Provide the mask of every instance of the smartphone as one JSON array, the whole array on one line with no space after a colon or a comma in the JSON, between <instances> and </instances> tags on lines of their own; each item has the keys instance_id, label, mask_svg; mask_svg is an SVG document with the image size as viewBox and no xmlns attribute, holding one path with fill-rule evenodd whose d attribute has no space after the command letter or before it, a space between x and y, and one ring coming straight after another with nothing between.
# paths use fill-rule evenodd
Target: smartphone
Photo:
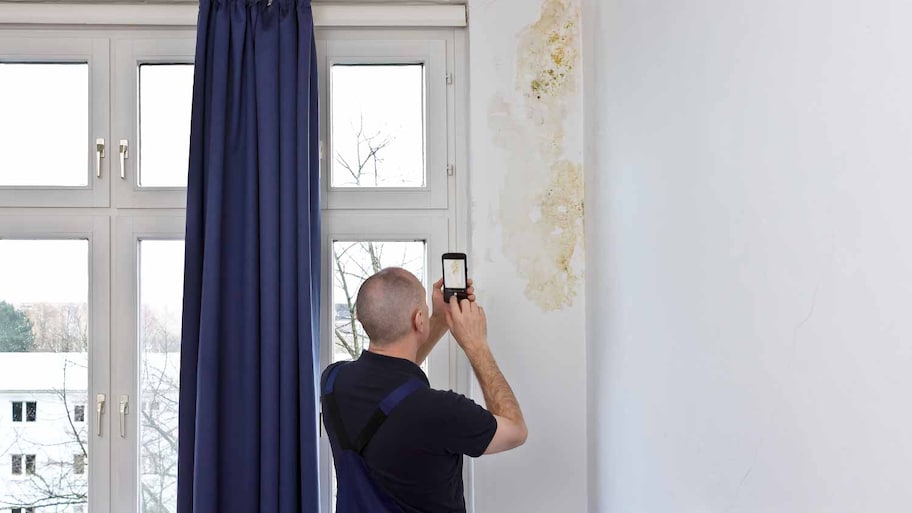
<instances>
[{"instance_id":1,"label":"smartphone","mask_svg":"<svg viewBox=\"0 0 912 513\"><path fill-rule=\"evenodd\" d=\"M455 295L459 301L468 298L467 289L467 258L465 253L445 253L442 257L443 278L444 280L443 291L444 301L449 302L451 296Z\"/></svg>"}]
</instances>

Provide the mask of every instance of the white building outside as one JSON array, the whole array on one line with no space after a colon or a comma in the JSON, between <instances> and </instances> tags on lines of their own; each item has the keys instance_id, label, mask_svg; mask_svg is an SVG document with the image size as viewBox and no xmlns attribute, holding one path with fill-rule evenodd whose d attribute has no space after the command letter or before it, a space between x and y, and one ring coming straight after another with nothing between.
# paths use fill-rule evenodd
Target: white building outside
<instances>
[{"instance_id":1,"label":"white building outside","mask_svg":"<svg viewBox=\"0 0 912 513\"><path fill-rule=\"evenodd\" d=\"M90 416L95 414L95 405L86 398L87 355L83 353L9 352L0 354L0 511L15 513L87 513L87 480L90 457L87 444ZM140 417L141 510L145 513L173 513L176 501L177 417L179 353L145 353L142 371L143 395L139 411L134 410Z\"/></svg>"}]
</instances>

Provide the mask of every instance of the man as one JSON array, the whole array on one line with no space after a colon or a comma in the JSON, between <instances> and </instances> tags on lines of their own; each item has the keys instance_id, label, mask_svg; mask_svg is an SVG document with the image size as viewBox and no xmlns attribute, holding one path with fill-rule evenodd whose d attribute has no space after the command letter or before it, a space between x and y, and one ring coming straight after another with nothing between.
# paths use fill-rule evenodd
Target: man
<instances>
[{"instance_id":1,"label":"man","mask_svg":"<svg viewBox=\"0 0 912 513\"><path fill-rule=\"evenodd\" d=\"M485 311L475 303L474 289L469 279L469 299L458 302L453 296L448 304L443 300L442 279L433 285L433 315L429 313L424 287L415 276L401 268L387 268L370 277L360 288L356 302L356 314L370 340L369 348L354 362L328 368L323 377L324 415L327 431L333 434L333 451L339 478L339 510L357 511L369 508L352 495L376 493L395 504L383 510L412 513L465 512L462 475L463 455L474 457L509 450L524 444L528 433L518 402L497 365L487 343ZM430 389L425 375L419 366L449 329L471 363L485 398L487 410L458 393ZM393 408L379 409L381 402ZM342 497L348 505L343 508Z\"/></svg>"}]
</instances>

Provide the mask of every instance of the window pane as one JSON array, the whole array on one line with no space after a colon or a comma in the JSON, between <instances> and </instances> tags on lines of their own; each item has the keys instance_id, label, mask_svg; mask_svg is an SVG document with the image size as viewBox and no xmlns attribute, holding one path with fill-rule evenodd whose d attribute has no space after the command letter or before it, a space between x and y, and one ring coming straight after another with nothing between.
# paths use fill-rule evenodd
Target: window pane
<instances>
[{"instance_id":1,"label":"window pane","mask_svg":"<svg viewBox=\"0 0 912 513\"><path fill-rule=\"evenodd\" d=\"M22 406L23 406L22 402L12 402L12 422L22 422L23 418L22 414L23 410Z\"/></svg>"},{"instance_id":2,"label":"window pane","mask_svg":"<svg viewBox=\"0 0 912 513\"><path fill-rule=\"evenodd\" d=\"M354 306L360 286L366 279L381 269L388 267L402 267L416 275L425 286L425 241L334 241L333 246L333 268L334 346L333 361L355 359L368 344L367 338L360 324L355 318Z\"/></svg>"},{"instance_id":3,"label":"window pane","mask_svg":"<svg viewBox=\"0 0 912 513\"><path fill-rule=\"evenodd\" d=\"M139 67L140 99L140 142L139 185L145 187L186 187L187 183L193 76L193 64L144 64Z\"/></svg>"},{"instance_id":4,"label":"window pane","mask_svg":"<svg viewBox=\"0 0 912 513\"><path fill-rule=\"evenodd\" d=\"M172 513L176 511L176 486L179 363L183 278L184 241L145 240L140 242L140 304L141 383L140 447L141 511L145 513Z\"/></svg>"},{"instance_id":5,"label":"window pane","mask_svg":"<svg viewBox=\"0 0 912 513\"><path fill-rule=\"evenodd\" d=\"M0 63L0 186L88 186L89 116L88 63L72 64Z\"/></svg>"},{"instance_id":6,"label":"window pane","mask_svg":"<svg viewBox=\"0 0 912 513\"><path fill-rule=\"evenodd\" d=\"M88 426L70 422L71 413L77 404L87 404L89 335L88 328L89 245L87 240L0 240L0 394L9 394L21 399L21 418L29 423L37 420L40 406L40 424L0 424L0 458L12 457L12 471L25 477L12 478L0 472L0 505L25 508L33 504L40 510L62 503L70 506L88 503L87 476L75 474L70 463L74 454L88 455Z\"/></svg>"},{"instance_id":7,"label":"window pane","mask_svg":"<svg viewBox=\"0 0 912 513\"><path fill-rule=\"evenodd\" d=\"M85 405L77 405L74 410L74 414L73 418L74 422L85 422Z\"/></svg>"},{"instance_id":8,"label":"window pane","mask_svg":"<svg viewBox=\"0 0 912 513\"><path fill-rule=\"evenodd\" d=\"M332 65L331 76L332 187L425 187L424 65Z\"/></svg>"}]
</instances>

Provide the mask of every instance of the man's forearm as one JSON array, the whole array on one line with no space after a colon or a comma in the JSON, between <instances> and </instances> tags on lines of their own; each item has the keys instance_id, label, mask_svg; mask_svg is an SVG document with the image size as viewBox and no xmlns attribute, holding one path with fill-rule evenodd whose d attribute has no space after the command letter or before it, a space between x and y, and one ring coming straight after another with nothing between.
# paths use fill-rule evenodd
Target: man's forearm
<instances>
[{"instance_id":1,"label":"man's forearm","mask_svg":"<svg viewBox=\"0 0 912 513\"><path fill-rule=\"evenodd\" d=\"M486 346L466 352L481 387L488 410L495 415L509 419L525 426L523 415L517 399L509 384L500 370L489 348Z\"/></svg>"},{"instance_id":2,"label":"man's forearm","mask_svg":"<svg viewBox=\"0 0 912 513\"><path fill-rule=\"evenodd\" d=\"M445 318L432 316L430 318L429 335L426 343L419 347L417 358L418 364L421 365L439 341L446 333L448 329Z\"/></svg>"}]
</instances>

